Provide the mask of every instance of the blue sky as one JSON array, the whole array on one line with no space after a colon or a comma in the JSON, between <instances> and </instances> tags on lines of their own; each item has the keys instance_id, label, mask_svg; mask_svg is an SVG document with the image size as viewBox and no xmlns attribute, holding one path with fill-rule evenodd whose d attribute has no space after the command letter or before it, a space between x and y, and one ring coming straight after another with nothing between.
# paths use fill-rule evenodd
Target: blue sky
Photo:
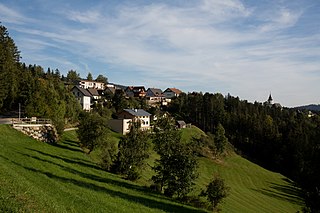
<instances>
[{"instance_id":1,"label":"blue sky","mask_svg":"<svg viewBox=\"0 0 320 213\"><path fill-rule=\"evenodd\" d=\"M90 71L95 78L99 73L107 76L110 82L128 85L141 85L160 88L175 87L187 92L198 91L216 93L229 94L251 101L264 102L272 91L274 101L286 106L293 106L312 103L320 103L320 0L314 0L165 0L161 1L141 0L131 1L107 0L67 0L46 1L42 0L0 0L0 20L8 29L10 34L21 52L22 61L28 64L36 64L54 69L58 68L63 75L72 69L78 71L84 79Z\"/></svg>"}]
</instances>

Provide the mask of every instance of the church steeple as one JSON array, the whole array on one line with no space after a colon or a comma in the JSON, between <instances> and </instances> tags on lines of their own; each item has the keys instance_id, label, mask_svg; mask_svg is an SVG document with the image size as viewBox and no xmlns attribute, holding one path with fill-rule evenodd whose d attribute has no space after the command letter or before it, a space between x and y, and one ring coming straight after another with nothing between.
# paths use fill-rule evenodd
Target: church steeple
<instances>
[{"instance_id":1,"label":"church steeple","mask_svg":"<svg viewBox=\"0 0 320 213\"><path fill-rule=\"evenodd\" d=\"M267 101L270 105L271 103L272 105L273 99L271 95L271 91L269 97Z\"/></svg>"}]
</instances>

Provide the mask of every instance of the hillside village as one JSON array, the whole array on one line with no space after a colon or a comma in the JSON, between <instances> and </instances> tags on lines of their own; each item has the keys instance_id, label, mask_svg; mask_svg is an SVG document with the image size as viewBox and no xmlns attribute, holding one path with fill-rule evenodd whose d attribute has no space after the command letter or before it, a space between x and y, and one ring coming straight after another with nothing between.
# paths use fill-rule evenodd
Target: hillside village
<instances>
[{"instance_id":1,"label":"hillside village","mask_svg":"<svg viewBox=\"0 0 320 213\"><path fill-rule=\"evenodd\" d=\"M93 81L85 80L79 80L75 83L76 85L72 88L72 92L75 96L81 105L83 110L90 111L93 103L98 103L103 101L103 96L108 95L114 95L118 93L124 93L126 98L134 97L137 98L145 98L148 105L153 106L163 106L168 105L173 97L178 97L182 92L181 90L174 88L168 88L163 91L158 88L149 88L147 89L143 86L125 86L109 83L106 84L102 82Z\"/></svg>"},{"instance_id":2,"label":"hillside village","mask_svg":"<svg viewBox=\"0 0 320 213\"><path fill-rule=\"evenodd\" d=\"M175 88L158 89L141 86L124 86L90 79L84 80L75 71L69 70L67 77L61 75L59 69L45 71L40 65L27 65L21 62L18 50L4 27L0 27L4 40L0 40L0 49L5 57L0 57L0 114L19 112L19 121L25 122L20 117L21 109L23 117L30 117L30 122L37 125L37 118L48 118L56 130L49 128L43 133L29 129L24 131L39 135L47 144L29 138L7 125L0 125L1 166L0 181L0 212L26 211L42 202L42 207L34 212L98 212L106 208L95 203L91 205L89 211L84 210L90 202L96 202L96 196L105 205L114 204L107 199L116 199L116 205L106 207L116 212L120 207L125 206L122 212L127 212L139 205L133 212L140 212L142 206L147 208L144 212L150 212L150 209L158 209L162 212L186 212L179 206L168 204L166 208L154 198L163 195L180 203L218 211L217 204L228 195L228 188L224 183L224 178L228 176L228 183L232 187L226 209L235 209L228 212L245 212L250 209L254 212L278 212L280 204L283 208L280 212L297 212L300 207L306 207L305 212L319 212L320 184L319 159L320 113L286 108L274 102L271 94L265 103L256 102L252 103L230 95L224 96L220 93L184 92ZM136 183L129 183L128 180L136 181L143 177L148 189L143 188L143 195L132 195L138 191ZM214 192L220 192L219 201L209 198ZM249 159L259 163L259 170L256 164L247 168ZM225 171L222 180L218 174L221 167ZM78 130L64 131L69 127L76 127ZM66 198L70 198L68 202L56 204ZM74 200L87 195L87 200ZM201 179L196 178L198 166ZM45 140L53 135L57 140ZM154 123L153 131L141 131L150 129ZM186 123L193 125L186 129ZM24 202L27 196L29 203ZM259 204L253 204L257 199ZM83 204L78 210L79 203ZM269 175L265 176L267 170Z\"/></svg>"},{"instance_id":3,"label":"hillside village","mask_svg":"<svg viewBox=\"0 0 320 213\"><path fill-rule=\"evenodd\" d=\"M157 107L166 106L171 103L172 98L177 97L183 92L176 88L168 88L163 91L158 88L149 88L146 90L144 86L126 86L109 83L87 80L82 79L75 82L75 84L71 90L74 95L80 104L84 111L91 111L94 104L98 104L102 105L109 101L105 98L118 94L122 95L123 93L125 99L133 98L144 99L147 105L151 107ZM153 120L157 119L149 113L142 109L123 109L122 111L117 113L116 118L110 119L108 123L110 128L114 131L122 134L126 134L129 132L131 122L139 120L141 123L141 128L145 130L150 129L151 125L151 119ZM179 126L185 127L184 121L176 121Z\"/></svg>"}]
</instances>

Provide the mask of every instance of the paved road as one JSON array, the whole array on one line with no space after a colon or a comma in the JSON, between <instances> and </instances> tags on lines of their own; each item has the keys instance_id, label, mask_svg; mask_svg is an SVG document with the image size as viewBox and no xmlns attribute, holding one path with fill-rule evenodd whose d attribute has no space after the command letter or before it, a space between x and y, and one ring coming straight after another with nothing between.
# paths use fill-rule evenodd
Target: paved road
<instances>
[{"instance_id":1,"label":"paved road","mask_svg":"<svg viewBox=\"0 0 320 213\"><path fill-rule=\"evenodd\" d=\"M12 122L12 118L0 118L0 124L11 124Z\"/></svg>"},{"instance_id":2,"label":"paved road","mask_svg":"<svg viewBox=\"0 0 320 213\"><path fill-rule=\"evenodd\" d=\"M64 131L66 131L77 130L79 128L68 128L64 129Z\"/></svg>"}]
</instances>

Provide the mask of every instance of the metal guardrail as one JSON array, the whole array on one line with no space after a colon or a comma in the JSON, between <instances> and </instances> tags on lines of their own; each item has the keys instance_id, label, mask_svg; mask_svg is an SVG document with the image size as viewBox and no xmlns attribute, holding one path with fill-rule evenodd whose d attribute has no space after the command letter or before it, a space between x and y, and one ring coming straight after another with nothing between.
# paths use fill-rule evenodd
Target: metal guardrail
<instances>
[{"instance_id":1,"label":"metal guardrail","mask_svg":"<svg viewBox=\"0 0 320 213\"><path fill-rule=\"evenodd\" d=\"M48 119L33 117L29 118L20 118L22 119L14 118L12 119L12 123L13 125L17 125L22 124L22 125L27 124L52 124L52 123L51 119Z\"/></svg>"}]
</instances>

